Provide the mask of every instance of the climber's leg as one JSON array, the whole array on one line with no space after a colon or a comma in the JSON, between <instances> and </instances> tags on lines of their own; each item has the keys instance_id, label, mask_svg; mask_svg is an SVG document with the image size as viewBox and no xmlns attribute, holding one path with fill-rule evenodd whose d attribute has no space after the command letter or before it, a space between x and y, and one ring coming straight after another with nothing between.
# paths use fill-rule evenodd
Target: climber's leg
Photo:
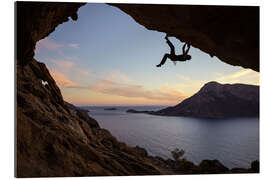
<instances>
[{"instance_id":1,"label":"climber's leg","mask_svg":"<svg viewBox=\"0 0 270 180\"><path fill-rule=\"evenodd\" d=\"M161 63L157 65L157 67L161 67L161 65L163 65L166 61L168 57L169 59L169 54L166 53L163 57L161 62L159 62Z\"/></svg>"}]
</instances>

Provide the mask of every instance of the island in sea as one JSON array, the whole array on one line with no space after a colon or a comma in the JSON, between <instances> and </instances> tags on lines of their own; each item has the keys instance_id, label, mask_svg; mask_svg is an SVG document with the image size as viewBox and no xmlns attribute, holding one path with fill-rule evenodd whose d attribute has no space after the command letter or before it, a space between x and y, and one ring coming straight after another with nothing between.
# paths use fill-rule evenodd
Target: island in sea
<instances>
[{"instance_id":1,"label":"island in sea","mask_svg":"<svg viewBox=\"0 0 270 180\"><path fill-rule=\"evenodd\" d=\"M114 107L110 108L104 108L104 110L111 111L117 110L117 108L112 108Z\"/></svg>"}]
</instances>

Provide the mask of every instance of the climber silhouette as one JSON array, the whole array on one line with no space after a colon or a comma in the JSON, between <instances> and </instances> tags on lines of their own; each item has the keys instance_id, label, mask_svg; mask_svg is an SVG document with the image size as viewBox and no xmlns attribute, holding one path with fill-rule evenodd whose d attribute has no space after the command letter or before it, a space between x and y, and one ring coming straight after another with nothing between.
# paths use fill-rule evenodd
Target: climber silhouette
<instances>
[{"instance_id":1,"label":"climber silhouette","mask_svg":"<svg viewBox=\"0 0 270 180\"><path fill-rule=\"evenodd\" d=\"M188 55L188 52L190 48L190 44L185 43L183 47L182 48L182 54L180 55L176 55L175 52L175 48L173 44L172 44L168 38L168 35L165 36L166 41L169 46L171 51L170 50L170 54L166 53L163 57L161 62L159 62L161 63L155 66L160 67L166 62L167 58L168 58L172 61L174 62L179 61L186 61L191 59L191 57L192 56ZM187 50L185 50L186 46L187 44Z\"/></svg>"}]
</instances>

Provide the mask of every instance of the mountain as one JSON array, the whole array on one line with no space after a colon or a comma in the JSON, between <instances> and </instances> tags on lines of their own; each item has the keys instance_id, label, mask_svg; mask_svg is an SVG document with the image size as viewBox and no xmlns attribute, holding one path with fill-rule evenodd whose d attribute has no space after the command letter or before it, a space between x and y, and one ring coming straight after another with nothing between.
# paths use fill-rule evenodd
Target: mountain
<instances>
[{"instance_id":1,"label":"mountain","mask_svg":"<svg viewBox=\"0 0 270 180\"><path fill-rule=\"evenodd\" d=\"M175 106L166 108L150 114L160 115L173 116L189 116L193 117L214 118L239 117L255 117L259 116L259 86L242 84L221 84L217 82L209 82L204 85L197 93L181 102Z\"/></svg>"}]
</instances>

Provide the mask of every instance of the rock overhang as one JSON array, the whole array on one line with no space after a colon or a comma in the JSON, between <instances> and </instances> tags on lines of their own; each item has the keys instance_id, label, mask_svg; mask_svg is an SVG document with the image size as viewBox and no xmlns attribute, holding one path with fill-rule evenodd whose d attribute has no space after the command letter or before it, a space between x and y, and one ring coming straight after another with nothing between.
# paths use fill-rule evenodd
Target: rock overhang
<instances>
[{"instance_id":1,"label":"rock overhang","mask_svg":"<svg viewBox=\"0 0 270 180\"><path fill-rule=\"evenodd\" d=\"M189 43L193 46L212 56L218 57L221 61L234 66L241 66L244 68L249 68L259 72L259 7L253 6L218 6L184 5L135 4L110 4L109 5L117 7L130 16L138 23L150 30L155 30L160 32L164 32L179 39L180 41ZM48 36L58 25L68 21L69 17L76 21L78 9L87 3L63 3L41 2L17 2L17 59L22 63L26 63L33 58L35 46L36 42Z\"/></svg>"}]
</instances>

